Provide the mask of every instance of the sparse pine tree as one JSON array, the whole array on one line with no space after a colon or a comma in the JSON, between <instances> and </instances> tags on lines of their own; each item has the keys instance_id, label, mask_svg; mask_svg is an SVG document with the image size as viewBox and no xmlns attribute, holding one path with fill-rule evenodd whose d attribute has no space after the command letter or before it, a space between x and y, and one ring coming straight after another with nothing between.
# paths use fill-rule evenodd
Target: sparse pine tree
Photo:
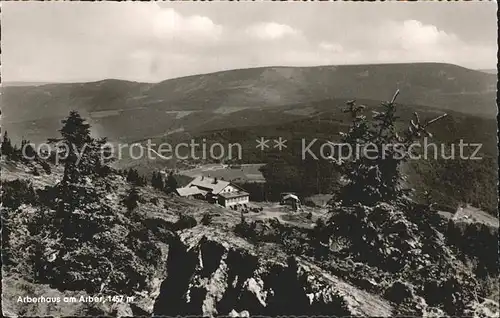
<instances>
[{"instance_id":1,"label":"sparse pine tree","mask_svg":"<svg viewBox=\"0 0 500 318\"><path fill-rule=\"evenodd\" d=\"M2 139L1 150L1 154L7 156L7 157L12 155L13 153L14 148L13 147L10 139L6 130Z\"/></svg>"},{"instance_id":2,"label":"sparse pine tree","mask_svg":"<svg viewBox=\"0 0 500 318\"><path fill-rule=\"evenodd\" d=\"M60 131L62 136L59 145L67 152L63 161L64 165L64 177L58 186L56 218L58 227L62 230L64 245L70 248L71 242L85 241L104 228L110 222L110 208L102 204L100 200L106 193L100 189L105 187L106 180L102 178L99 172L103 165L100 148L104 140L95 140L90 135L90 126L77 112L72 111L66 120L62 120L63 126Z\"/></svg>"},{"instance_id":3,"label":"sparse pine tree","mask_svg":"<svg viewBox=\"0 0 500 318\"><path fill-rule=\"evenodd\" d=\"M77 111L71 111L68 117L62 121L63 127L58 131L61 133L63 140L69 144L74 145L76 149L81 150L85 145L91 141L90 130L90 126L80 115Z\"/></svg>"},{"instance_id":4,"label":"sparse pine tree","mask_svg":"<svg viewBox=\"0 0 500 318\"><path fill-rule=\"evenodd\" d=\"M131 167L128 171L127 176L127 181L132 184L138 186L142 186L146 184L145 181L145 179L139 175L138 171L132 168Z\"/></svg>"},{"instance_id":5,"label":"sparse pine tree","mask_svg":"<svg viewBox=\"0 0 500 318\"><path fill-rule=\"evenodd\" d=\"M132 183L133 179L133 169L131 168L129 168L128 172L127 170L126 178L127 182Z\"/></svg>"},{"instance_id":6,"label":"sparse pine tree","mask_svg":"<svg viewBox=\"0 0 500 318\"><path fill-rule=\"evenodd\" d=\"M63 126L59 131L62 137L58 139L53 139L49 141L52 143L57 143L61 148L57 151L64 152L63 160L64 168L63 184L79 182L77 181L85 174L88 163L84 160L79 161L78 154L82 155L81 159L86 159L82 157L86 154L86 149L92 140L90 133L90 125L81 117L79 113L75 111L71 111L68 117L62 121Z\"/></svg>"},{"instance_id":7,"label":"sparse pine tree","mask_svg":"<svg viewBox=\"0 0 500 318\"><path fill-rule=\"evenodd\" d=\"M151 184L153 188L156 188L157 180L157 176L156 172L153 172L152 175L151 180Z\"/></svg>"},{"instance_id":8,"label":"sparse pine tree","mask_svg":"<svg viewBox=\"0 0 500 318\"><path fill-rule=\"evenodd\" d=\"M164 184L162 176L160 172L153 172L152 177L151 183L154 189L163 190L164 188Z\"/></svg>"},{"instance_id":9,"label":"sparse pine tree","mask_svg":"<svg viewBox=\"0 0 500 318\"><path fill-rule=\"evenodd\" d=\"M127 196L124 200L124 203L127 208L128 211L130 212L137 208L140 197L138 189L135 187L133 187L129 192Z\"/></svg>"},{"instance_id":10,"label":"sparse pine tree","mask_svg":"<svg viewBox=\"0 0 500 318\"><path fill-rule=\"evenodd\" d=\"M342 134L342 142L349 145L351 155L360 148L362 153L357 153L344 162L339 162L341 170L347 182L340 190L337 199L345 205L360 203L366 205L373 205L382 201L393 201L405 195L409 190L402 187L403 177L400 172L400 164L407 160L411 143L423 135L432 136L426 129L429 125L447 115L445 114L434 119L424 124L420 123L418 116L415 112L415 121L412 120L408 129L402 136L396 131L396 105L395 101L400 91L397 91L391 101L383 103L383 112L374 112L372 120L368 120L365 116L361 114L365 107L356 105L355 101L348 101L348 107L343 111L351 114L353 120L348 132Z\"/></svg>"},{"instance_id":11,"label":"sparse pine tree","mask_svg":"<svg viewBox=\"0 0 500 318\"><path fill-rule=\"evenodd\" d=\"M178 183L172 171L171 171L168 176L166 181L165 188L165 189L167 193L171 193L175 191L178 187Z\"/></svg>"},{"instance_id":12,"label":"sparse pine tree","mask_svg":"<svg viewBox=\"0 0 500 318\"><path fill-rule=\"evenodd\" d=\"M36 158L36 152L35 150L29 141L23 138L21 142L21 151L23 152L21 155L23 160L37 159Z\"/></svg>"}]
</instances>

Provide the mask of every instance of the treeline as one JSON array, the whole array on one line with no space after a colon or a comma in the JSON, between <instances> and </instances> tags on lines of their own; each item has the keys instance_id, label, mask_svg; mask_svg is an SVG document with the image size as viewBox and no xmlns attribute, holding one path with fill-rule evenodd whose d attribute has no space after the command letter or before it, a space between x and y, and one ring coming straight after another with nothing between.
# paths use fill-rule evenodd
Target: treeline
<instances>
[{"instance_id":1,"label":"treeline","mask_svg":"<svg viewBox=\"0 0 500 318\"><path fill-rule=\"evenodd\" d=\"M1 141L0 152L1 155L8 159L16 161L18 160L27 161L35 159L38 157L36 152L29 140L22 139L20 147L12 143L7 131L5 131Z\"/></svg>"},{"instance_id":2,"label":"treeline","mask_svg":"<svg viewBox=\"0 0 500 318\"><path fill-rule=\"evenodd\" d=\"M469 259L473 261L475 272L479 277L484 278L488 276L497 277L499 273L499 268L500 264L498 256L498 227L489 226L485 224L476 222L475 223L457 222L450 220L446 229L446 239L448 244L457 248L461 253L463 260Z\"/></svg>"},{"instance_id":3,"label":"treeline","mask_svg":"<svg viewBox=\"0 0 500 318\"><path fill-rule=\"evenodd\" d=\"M50 153L47 154L48 159L46 160L41 158L32 145L29 140L22 139L20 147L12 143L6 130L1 141L0 150L0 154L4 160L22 162L27 164L34 162L38 163L46 174L51 174L52 170L49 163L55 161L55 157ZM37 176L40 175L40 172L36 165L33 165L32 170L33 175Z\"/></svg>"},{"instance_id":4,"label":"treeline","mask_svg":"<svg viewBox=\"0 0 500 318\"><path fill-rule=\"evenodd\" d=\"M291 143L289 150L268 155L268 161L260 169L266 181L265 183L241 183L240 186L247 190L250 194L250 200L257 201L279 201L281 192L293 192L303 198L314 194L335 192L339 186L340 175L337 164L328 159L322 158L315 159L309 156L302 158L300 145ZM312 151L317 154L320 150L316 149Z\"/></svg>"},{"instance_id":5,"label":"treeline","mask_svg":"<svg viewBox=\"0 0 500 318\"><path fill-rule=\"evenodd\" d=\"M158 171L153 173L151 181L151 185L156 189L163 191L167 193L171 193L175 191L178 187L178 183L172 171L169 172L167 178L164 179L162 173Z\"/></svg>"},{"instance_id":6,"label":"treeline","mask_svg":"<svg viewBox=\"0 0 500 318\"><path fill-rule=\"evenodd\" d=\"M164 175L159 171L154 171L150 177L140 174L137 169L132 168L128 168L130 169L119 170L116 172L126 178L126 181L130 183L135 186L145 186L150 185L154 188L167 193L171 193L175 191L179 186L179 179L183 180L183 176L175 175L172 170L166 172L167 176L165 179Z\"/></svg>"},{"instance_id":7,"label":"treeline","mask_svg":"<svg viewBox=\"0 0 500 318\"><path fill-rule=\"evenodd\" d=\"M139 174L139 173L136 169L130 168L129 169L119 170L116 172L127 179L125 180L135 186L146 186L148 183L148 179L146 176Z\"/></svg>"},{"instance_id":8,"label":"treeline","mask_svg":"<svg viewBox=\"0 0 500 318\"><path fill-rule=\"evenodd\" d=\"M469 204L479 208L498 218L498 195L497 188L498 172L498 162L497 158L486 153L481 153L482 160L464 160L459 158L448 160L442 158L410 161L411 170L408 177L411 186L415 187L415 199L422 203L426 202L426 193L434 203L455 208L462 204ZM331 161L319 158L316 160L309 156L302 159L300 149L292 145L291 149L273 155L267 155L267 164L260 169L266 179L266 183L240 183L239 185L250 193L250 200L259 201L277 201L281 192L295 192L303 197L321 193L332 193L338 190L340 186L340 177L339 166ZM313 154L319 154L319 149L312 149Z\"/></svg>"},{"instance_id":9,"label":"treeline","mask_svg":"<svg viewBox=\"0 0 500 318\"><path fill-rule=\"evenodd\" d=\"M412 162L412 166L415 171L416 177L422 180L416 180L417 195L422 195L422 193L430 193L433 201L440 204L456 207L462 204L469 204L483 210L496 217L497 217L498 199L497 185L498 175L498 163L497 159L491 156L483 155L482 160L471 160L453 159L449 160L441 159Z\"/></svg>"}]
</instances>

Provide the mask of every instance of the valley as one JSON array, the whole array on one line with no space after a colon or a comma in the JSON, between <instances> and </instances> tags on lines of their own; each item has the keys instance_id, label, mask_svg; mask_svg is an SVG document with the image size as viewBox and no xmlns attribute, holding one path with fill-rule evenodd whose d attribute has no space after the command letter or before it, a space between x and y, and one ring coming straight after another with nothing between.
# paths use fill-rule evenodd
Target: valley
<instances>
[{"instance_id":1,"label":"valley","mask_svg":"<svg viewBox=\"0 0 500 318\"><path fill-rule=\"evenodd\" d=\"M498 316L498 262L497 253L498 220L496 210L497 125L492 102L494 76L448 64L428 63L418 64L328 66L301 68L272 67L229 71L174 79L156 83L141 83L112 80L88 83L4 87L3 92L2 125L15 145L22 139L40 143L57 136L72 146L84 140L92 146L78 165L72 156L59 163L37 157L26 159L5 138L2 144L2 229L4 274L3 311L12 316L34 315L179 316L192 315L214 317L227 314L233 317L295 315L362 316ZM382 175L374 178L361 162L354 160L343 166L327 159L301 158L302 140L319 140L311 149L317 153L323 142L342 142L360 127L369 137L374 132L357 125L394 111L388 134L399 130L403 136L419 138L424 130L436 142L448 145L462 141L484 144L480 153L485 160L426 160L402 161L393 167L384 160L370 162ZM107 137L113 145L134 144L147 153L147 143L176 145L194 140L212 144L240 144L243 156L239 158L136 158L126 152L118 161L99 162L100 137ZM12 300L36 294L91 299L118 294L131 302L20 304ZM445 114L436 125L421 128L417 125ZM260 150L255 143L265 137L272 143ZM394 95L395 87L401 90L397 102L383 103ZM272 140L286 140L286 147L274 147ZM362 111L353 118L353 105L363 105ZM379 132L377 142L392 140ZM352 180L368 180L368 184L356 185ZM194 157L203 157L199 147ZM187 147L181 156L191 154ZM197 177L201 184L190 184Z\"/></svg>"},{"instance_id":2,"label":"valley","mask_svg":"<svg viewBox=\"0 0 500 318\"><path fill-rule=\"evenodd\" d=\"M327 3L268 1L151 1L81 1L65 5L51 1L7 1L1 4L0 185L2 289L2 317L277 317L424 317L500 318L498 109L497 5L496 1L457 1L453 3L389 1L331 1Z\"/></svg>"},{"instance_id":3,"label":"valley","mask_svg":"<svg viewBox=\"0 0 500 318\"><path fill-rule=\"evenodd\" d=\"M481 154L489 159L475 169L494 169L496 160L496 108L493 102L496 79L495 75L441 63L417 63L413 64L357 65L308 67L272 67L226 71L172 79L156 83L142 83L114 80L85 83L5 87L3 93L2 125L14 142L19 143L21 138L39 143L56 136L60 121L70 109L76 109L90 121L93 135L107 137L114 145L140 143L145 150L147 141L157 145L167 143L173 147L183 142L204 141L210 146L216 143L241 145L242 158L224 163L234 165L267 163L277 157L292 157L301 153L301 140L340 141L339 133L348 128L349 115L342 111L347 101L355 98L358 104L365 105L367 115L380 110L380 102L388 99L397 87L401 91L398 108L401 125L411 120L415 111L425 120L446 113L447 117L442 124L430 128L436 141L446 144L463 142L482 143ZM127 151L113 165L119 169L133 168L146 175L167 169L184 170L191 166L221 163L221 160L169 160L161 156L133 158ZM417 196L431 188L437 189L441 201L449 203L463 200L459 194L452 194L452 189L444 190L432 180L438 163L427 161L410 162L406 170L409 174L409 181L420 189ZM266 181L259 170L251 173L219 170L214 174L242 183ZM289 142L284 152L277 152L272 149L258 150L254 141L262 137L270 139L281 137ZM489 189L494 179L486 180L480 172L477 183ZM486 205L492 210L494 200L490 190L485 190L491 198ZM189 177L202 172L195 169L191 172L181 172ZM319 185L314 191L324 191ZM194 157L203 157L201 153L196 153ZM153 147L152 154L160 150ZM181 157L190 153L186 149ZM302 191L292 186L293 191Z\"/></svg>"}]
</instances>

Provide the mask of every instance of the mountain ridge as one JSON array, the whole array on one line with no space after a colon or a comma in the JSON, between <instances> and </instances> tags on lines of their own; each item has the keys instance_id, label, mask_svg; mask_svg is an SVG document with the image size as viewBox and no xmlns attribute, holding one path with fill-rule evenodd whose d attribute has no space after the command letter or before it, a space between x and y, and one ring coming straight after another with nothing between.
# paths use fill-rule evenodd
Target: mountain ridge
<instances>
[{"instance_id":1,"label":"mountain ridge","mask_svg":"<svg viewBox=\"0 0 500 318\"><path fill-rule=\"evenodd\" d=\"M154 125L166 127L156 129L152 134L157 135L178 128L181 122L188 121L198 126L205 122L217 119L223 126L230 123L220 119L228 114L243 110L270 110L289 105L307 104L330 99L360 99L380 101L388 100L398 88L402 93L400 103L405 104L428 106L441 111L455 111L470 115L492 118L497 112L494 101L496 94L496 76L450 64L432 63L402 63L396 64L345 65L304 67L263 67L224 71L176 78L154 83L145 83L112 79L83 83L67 83L20 87L3 87L2 120L8 130L13 130L13 135L22 134L29 138L45 137L71 110L76 110L89 119L95 128L107 136L122 136L121 130L127 127L131 140L149 137L148 127ZM183 126L188 130L192 125Z\"/></svg>"},{"instance_id":2,"label":"mountain ridge","mask_svg":"<svg viewBox=\"0 0 500 318\"><path fill-rule=\"evenodd\" d=\"M176 77L168 78L158 81L150 81L152 82L127 79L122 79L113 77L91 80L83 80L59 82L57 81L5 81L1 84L8 86L35 86L59 84L98 83L96 82L117 81L148 84L157 84L168 81L173 80L199 76L215 74L236 71L257 69L276 68L287 68L291 69L300 68L311 68L334 67L357 66L379 66L402 65L447 65L473 71L486 72L496 72L496 69L474 69L451 63L433 62L416 62L414 63L379 63L357 64L325 64L309 66L272 65L252 67L243 67L231 69L227 69L202 73L178 76Z\"/></svg>"}]
</instances>

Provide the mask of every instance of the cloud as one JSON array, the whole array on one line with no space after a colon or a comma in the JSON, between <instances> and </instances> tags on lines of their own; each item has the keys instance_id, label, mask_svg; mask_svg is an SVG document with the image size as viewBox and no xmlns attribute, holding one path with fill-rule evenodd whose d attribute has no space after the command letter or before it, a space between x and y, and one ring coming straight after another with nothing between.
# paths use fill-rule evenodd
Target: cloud
<instances>
[{"instance_id":1,"label":"cloud","mask_svg":"<svg viewBox=\"0 0 500 318\"><path fill-rule=\"evenodd\" d=\"M373 9L363 5L337 3L336 9L308 5L288 6L285 10L282 5L266 2L237 6L220 2L207 6L197 3L165 2L161 4L138 2L112 3L74 3L34 2L20 3L6 2L2 7L2 77L7 81L77 81L116 78L143 81L157 81L169 78L228 69L276 65L302 65L420 62L440 62L453 63L472 68L494 68L496 63L496 34L486 32L495 26L496 16L486 10L479 17L457 22L453 11L446 6L435 9L401 11L402 6L384 5L384 17L377 16L372 19ZM416 4L415 9L429 7ZM465 5L462 14L470 12ZM396 17L401 20L390 20L386 17ZM467 24L474 32L462 25ZM256 23L255 16L262 20ZM471 37L471 32L478 35Z\"/></svg>"},{"instance_id":2,"label":"cloud","mask_svg":"<svg viewBox=\"0 0 500 318\"><path fill-rule=\"evenodd\" d=\"M214 40L219 39L222 33L222 26L215 24L209 17L197 15L187 16L183 16L173 9L168 8L166 9L160 9L152 14L151 19L147 19L151 24L154 34L160 38L177 37L193 42L205 39Z\"/></svg>"},{"instance_id":3,"label":"cloud","mask_svg":"<svg viewBox=\"0 0 500 318\"><path fill-rule=\"evenodd\" d=\"M273 22L264 22L262 23L258 23L250 26L246 29L246 33L251 36L263 40L274 40L282 38L288 36L293 36L301 34L299 31L286 24L281 24Z\"/></svg>"},{"instance_id":4,"label":"cloud","mask_svg":"<svg viewBox=\"0 0 500 318\"><path fill-rule=\"evenodd\" d=\"M401 43L404 49L411 49L421 47L445 44L459 40L455 34L448 34L444 31L440 30L434 25L425 25L421 22L416 20L407 20L403 22L403 27L399 30L401 30Z\"/></svg>"},{"instance_id":5,"label":"cloud","mask_svg":"<svg viewBox=\"0 0 500 318\"><path fill-rule=\"evenodd\" d=\"M341 45L337 43L333 43L325 41L323 41L319 44L319 48L323 50L337 53L341 53L344 50L342 45Z\"/></svg>"},{"instance_id":6,"label":"cloud","mask_svg":"<svg viewBox=\"0 0 500 318\"><path fill-rule=\"evenodd\" d=\"M376 60L384 63L391 62L437 62L452 63L462 65L470 63L472 57L477 60L495 60L495 56L496 52L487 46L480 44L469 44L460 39L458 35L450 32L446 32L431 24L425 24L417 20L412 19L401 21L392 21L384 23L370 34L370 38L377 43L372 43L376 49L374 51ZM367 38L367 42L371 41Z\"/></svg>"},{"instance_id":7,"label":"cloud","mask_svg":"<svg viewBox=\"0 0 500 318\"><path fill-rule=\"evenodd\" d=\"M459 40L455 34L449 33L439 29L435 26L430 24L423 24L422 22L415 20L407 20L403 21L391 21L384 24L376 30L377 34L377 38L382 46L394 46L406 50L418 50L453 44Z\"/></svg>"},{"instance_id":8,"label":"cloud","mask_svg":"<svg viewBox=\"0 0 500 318\"><path fill-rule=\"evenodd\" d=\"M183 14L171 8L162 8L152 3L124 3L120 5L109 3L102 3L95 6L82 3L63 4L57 5L45 3L26 6L7 5L3 12L2 25L8 25L2 39L3 76L4 80L28 80L78 81L107 78L120 78L145 81L164 79L168 77L185 75L183 69L189 69L185 62L194 63L193 53L201 52L209 46L216 46L224 34L224 28L209 17L199 14Z\"/></svg>"}]
</instances>

